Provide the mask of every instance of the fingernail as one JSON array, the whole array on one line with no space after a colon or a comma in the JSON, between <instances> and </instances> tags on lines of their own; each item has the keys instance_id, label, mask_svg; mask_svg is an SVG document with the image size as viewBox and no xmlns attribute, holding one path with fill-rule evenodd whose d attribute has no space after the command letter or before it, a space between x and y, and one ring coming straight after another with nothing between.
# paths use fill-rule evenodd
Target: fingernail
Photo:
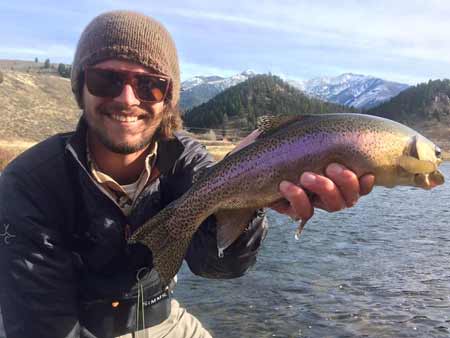
<instances>
[{"instance_id":1,"label":"fingernail","mask_svg":"<svg viewBox=\"0 0 450 338\"><path fill-rule=\"evenodd\" d=\"M347 206L348 207L353 207L358 201L360 197L359 194L358 194L353 201L352 199Z\"/></svg>"},{"instance_id":2,"label":"fingernail","mask_svg":"<svg viewBox=\"0 0 450 338\"><path fill-rule=\"evenodd\" d=\"M327 169L329 170L327 171L333 175L339 175L343 172L344 168L342 165L335 163L333 163L329 165Z\"/></svg>"},{"instance_id":3,"label":"fingernail","mask_svg":"<svg viewBox=\"0 0 450 338\"><path fill-rule=\"evenodd\" d=\"M306 172L307 173L303 173L303 175L301 177L300 183L304 185L309 185L315 183L316 179L316 176L314 174Z\"/></svg>"},{"instance_id":4,"label":"fingernail","mask_svg":"<svg viewBox=\"0 0 450 338\"><path fill-rule=\"evenodd\" d=\"M281 190L285 190L289 188L288 187L290 186L290 183L286 181L282 181L279 186L280 191Z\"/></svg>"}]
</instances>

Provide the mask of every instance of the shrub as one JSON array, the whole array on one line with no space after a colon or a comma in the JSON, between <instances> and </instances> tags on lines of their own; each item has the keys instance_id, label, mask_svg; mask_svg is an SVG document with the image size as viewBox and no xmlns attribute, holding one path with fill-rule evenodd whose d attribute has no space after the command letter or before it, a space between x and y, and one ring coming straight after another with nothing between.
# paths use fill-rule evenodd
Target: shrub
<instances>
[{"instance_id":1,"label":"shrub","mask_svg":"<svg viewBox=\"0 0 450 338\"><path fill-rule=\"evenodd\" d=\"M217 140L217 137L215 132L211 129L210 130L202 136L204 136L204 139L213 141Z\"/></svg>"}]
</instances>

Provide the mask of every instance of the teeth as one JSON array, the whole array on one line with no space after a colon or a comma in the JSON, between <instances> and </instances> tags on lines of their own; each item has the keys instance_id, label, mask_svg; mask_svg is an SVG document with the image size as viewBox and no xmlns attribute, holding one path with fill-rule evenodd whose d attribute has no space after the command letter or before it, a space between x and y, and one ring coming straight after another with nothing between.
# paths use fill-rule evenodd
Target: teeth
<instances>
[{"instance_id":1,"label":"teeth","mask_svg":"<svg viewBox=\"0 0 450 338\"><path fill-rule=\"evenodd\" d=\"M137 116L127 116L112 114L114 115L110 115L111 118L118 121L125 122L135 122L139 119L138 118Z\"/></svg>"}]
</instances>

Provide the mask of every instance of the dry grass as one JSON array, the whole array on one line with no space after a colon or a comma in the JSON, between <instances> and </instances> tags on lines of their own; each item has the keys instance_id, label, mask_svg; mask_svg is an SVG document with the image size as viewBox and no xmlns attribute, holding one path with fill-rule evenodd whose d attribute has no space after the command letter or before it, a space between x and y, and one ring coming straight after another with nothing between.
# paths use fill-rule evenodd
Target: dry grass
<instances>
[{"instance_id":1,"label":"dry grass","mask_svg":"<svg viewBox=\"0 0 450 338\"><path fill-rule=\"evenodd\" d=\"M0 121L0 140L15 140L40 141L56 133L71 130L75 128L79 115L79 111L70 88L70 81L55 75L33 73L5 70L1 69L4 75L4 80L0 85L0 113L2 117Z\"/></svg>"},{"instance_id":2,"label":"dry grass","mask_svg":"<svg viewBox=\"0 0 450 338\"><path fill-rule=\"evenodd\" d=\"M15 153L9 150L0 148L0 171L2 171L10 161L18 155L18 154Z\"/></svg>"},{"instance_id":3,"label":"dry grass","mask_svg":"<svg viewBox=\"0 0 450 338\"><path fill-rule=\"evenodd\" d=\"M10 141L0 140L0 172L4 169L8 163L21 153L36 143L34 142L24 141L20 140Z\"/></svg>"},{"instance_id":4,"label":"dry grass","mask_svg":"<svg viewBox=\"0 0 450 338\"><path fill-rule=\"evenodd\" d=\"M231 144L225 144L221 146L210 146L206 145L207 150L209 151L214 158L216 160L220 160L235 147L235 146Z\"/></svg>"}]
</instances>

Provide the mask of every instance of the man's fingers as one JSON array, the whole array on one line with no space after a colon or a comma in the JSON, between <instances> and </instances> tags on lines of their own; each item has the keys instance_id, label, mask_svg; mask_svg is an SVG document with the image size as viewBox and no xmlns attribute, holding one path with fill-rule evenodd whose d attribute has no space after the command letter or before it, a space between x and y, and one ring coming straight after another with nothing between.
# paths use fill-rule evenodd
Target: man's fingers
<instances>
[{"instance_id":1,"label":"man's fingers","mask_svg":"<svg viewBox=\"0 0 450 338\"><path fill-rule=\"evenodd\" d=\"M345 208L346 204L344 199L341 194L338 188L333 182L332 180L326 177L309 172L302 173L300 180L301 186L313 193L317 195L320 201L317 206L322 208L328 211L337 211Z\"/></svg>"},{"instance_id":2,"label":"man's fingers","mask_svg":"<svg viewBox=\"0 0 450 338\"><path fill-rule=\"evenodd\" d=\"M290 207L284 210L284 213L295 219L308 219L312 217L313 213L313 208L305 191L301 188L290 182L284 181L281 182L279 187L281 195L290 203Z\"/></svg>"},{"instance_id":3,"label":"man's fingers","mask_svg":"<svg viewBox=\"0 0 450 338\"><path fill-rule=\"evenodd\" d=\"M360 179L360 192L361 196L369 194L372 190L374 186L375 180L375 176L371 174L369 174L362 176Z\"/></svg>"},{"instance_id":4,"label":"man's fingers","mask_svg":"<svg viewBox=\"0 0 450 338\"><path fill-rule=\"evenodd\" d=\"M326 173L327 177L331 179L335 184L338 188L341 194L345 201L346 207L351 207L356 204L360 196L360 186L358 178L354 172L341 165L336 163L331 163L326 169Z\"/></svg>"}]
</instances>

